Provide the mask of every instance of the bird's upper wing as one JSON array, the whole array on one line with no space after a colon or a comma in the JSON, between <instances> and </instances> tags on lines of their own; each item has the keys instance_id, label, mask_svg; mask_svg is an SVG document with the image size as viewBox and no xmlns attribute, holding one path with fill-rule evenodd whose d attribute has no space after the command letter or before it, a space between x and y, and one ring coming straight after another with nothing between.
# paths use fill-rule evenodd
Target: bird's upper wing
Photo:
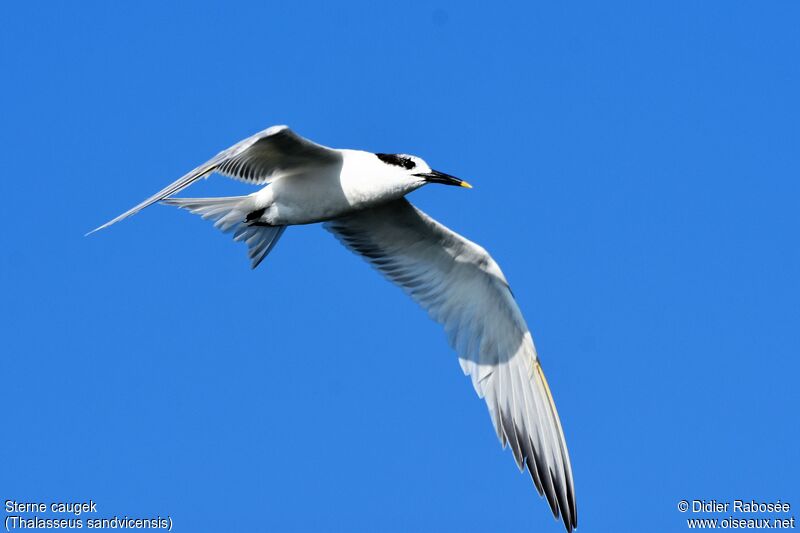
<instances>
[{"instance_id":1,"label":"bird's upper wing","mask_svg":"<svg viewBox=\"0 0 800 533\"><path fill-rule=\"evenodd\" d=\"M501 271L493 259L483 248L455 233L414 207L405 198L387 204L329 221L325 225L344 245L363 256L387 278L397 284L426 310L434 320L442 324L466 374L470 375L476 391L486 401L498 436L504 446L509 443L520 470L526 465L540 494L545 495L556 518L560 515L568 531L576 527L577 521L573 481L569 456L556 408L540 365L530 333Z\"/></svg>"},{"instance_id":2,"label":"bird's upper wing","mask_svg":"<svg viewBox=\"0 0 800 533\"><path fill-rule=\"evenodd\" d=\"M171 184L126 212L90 232L91 233L107 227L138 212L147 207L184 189L201 178L205 178L214 172L256 185L269 183L273 178L306 168L341 162L341 154L336 150L319 145L298 135L286 126L273 126L241 141L218 154L213 158L192 170Z\"/></svg>"}]
</instances>

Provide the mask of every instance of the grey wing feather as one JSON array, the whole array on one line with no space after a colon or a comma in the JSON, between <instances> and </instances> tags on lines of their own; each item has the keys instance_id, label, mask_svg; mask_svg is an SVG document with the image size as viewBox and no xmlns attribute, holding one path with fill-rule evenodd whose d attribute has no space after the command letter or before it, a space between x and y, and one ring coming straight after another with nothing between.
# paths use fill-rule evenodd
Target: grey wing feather
<instances>
[{"instance_id":1,"label":"grey wing feather","mask_svg":"<svg viewBox=\"0 0 800 533\"><path fill-rule=\"evenodd\" d=\"M573 479L569 457L560 421L528 328L499 267L484 249L450 230L411 205L406 199L401 200L329 221L325 225L345 246L364 257L387 278L397 284L426 310L433 319L442 324L466 374L470 375L476 392L485 399L498 436L504 447L508 444L520 469L527 468L539 493L545 495L555 517L560 517L569 532L578 526Z\"/></svg>"},{"instance_id":2,"label":"grey wing feather","mask_svg":"<svg viewBox=\"0 0 800 533\"><path fill-rule=\"evenodd\" d=\"M291 173L296 169L304 169L341 162L341 154L337 151L312 142L298 135L286 126L276 126L241 142L228 150L223 160L215 170L222 175L257 185L268 183L274 176Z\"/></svg>"},{"instance_id":3,"label":"grey wing feather","mask_svg":"<svg viewBox=\"0 0 800 533\"><path fill-rule=\"evenodd\" d=\"M218 154L210 160L195 168L174 182L129 210L88 233L88 235L122 220L161 200L178 193L197 181L208 176L214 172L255 185L266 184L276 177L291 172L295 168L308 168L313 166L337 163L341 158L340 153L336 150L319 145L298 135L286 126L273 126L241 141Z\"/></svg>"}]
</instances>

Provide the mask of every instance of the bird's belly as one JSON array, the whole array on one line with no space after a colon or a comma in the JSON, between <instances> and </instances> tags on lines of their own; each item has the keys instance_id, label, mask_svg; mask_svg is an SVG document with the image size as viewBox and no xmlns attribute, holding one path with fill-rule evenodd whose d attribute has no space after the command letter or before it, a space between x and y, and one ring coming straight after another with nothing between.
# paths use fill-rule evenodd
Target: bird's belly
<instances>
[{"instance_id":1,"label":"bird's belly","mask_svg":"<svg viewBox=\"0 0 800 533\"><path fill-rule=\"evenodd\" d=\"M346 214L358 208L351 203L340 186L338 179L334 179L324 176L305 176L301 177L281 179L273 182L273 201L269 211L270 224L287 225L308 224L327 220Z\"/></svg>"},{"instance_id":2,"label":"bird's belly","mask_svg":"<svg viewBox=\"0 0 800 533\"><path fill-rule=\"evenodd\" d=\"M399 191L395 194L377 196L352 187L348 187L336 177L318 175L279 179L271 184L273 200L269 210L269 223L276 225L292 225L307 224L325 221L401 197L405 191Z\"/></svg>"}]
</instances>

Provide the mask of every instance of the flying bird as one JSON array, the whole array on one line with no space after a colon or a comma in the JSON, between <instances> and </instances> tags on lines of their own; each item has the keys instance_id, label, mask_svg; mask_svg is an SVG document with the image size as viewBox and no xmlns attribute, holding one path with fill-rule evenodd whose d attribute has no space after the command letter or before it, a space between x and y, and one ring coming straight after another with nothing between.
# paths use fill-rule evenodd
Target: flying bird
<instances>
[{"instance_id":1,"label":"flying bird","mask_svg":"<svg viewBox=\"0 0 800 533\"><path fill-rule=\"evenodd\" d=\"M444 327L452 347L456 350L464 373L470 376L477 394L486 401L494 428L504 448L508 445L520 470L527 469L539 494L545 496L556 520L560 517L568 532L577 527L576 503L571 465L559 417L528 328L501 269L485 249L439 223L406 200L404 195L431 183L472 188L466 181L432 169L423 159L411 155L328 148L301 137L285 126L273 126L235 144L131 209L89 233L103 229L157 202L180 207L214 222L215 227L246 243L252 268L257 267L277 243L288 226L320 222L348 248L366 259L371 265L410 296ZM246 196L203 198L173 198L173 194L214 173L264 187Z\"/></svg>"}]
</instances>

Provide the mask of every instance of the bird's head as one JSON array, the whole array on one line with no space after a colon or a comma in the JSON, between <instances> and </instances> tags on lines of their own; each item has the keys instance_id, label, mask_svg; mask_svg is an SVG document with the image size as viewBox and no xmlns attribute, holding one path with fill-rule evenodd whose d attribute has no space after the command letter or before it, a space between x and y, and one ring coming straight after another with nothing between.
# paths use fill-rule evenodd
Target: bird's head
<instances>
[{"instance_id":1,"label":"bird's head","mask_svg":"<svg viewBox=\"0 0 800 533\"><path fill-rule=\"evenodd\" d=\"M399 174L412 181L418 186L420 186L430 183L437 183L468 188L473 188L470 184L465 181L450 175L438 171L432 170L428 164L421 158L416 156L404 154L396 154L376 153L375 156L384 164L384 170L388 171L395 175Z\"/></svg>"}]
</instances>

